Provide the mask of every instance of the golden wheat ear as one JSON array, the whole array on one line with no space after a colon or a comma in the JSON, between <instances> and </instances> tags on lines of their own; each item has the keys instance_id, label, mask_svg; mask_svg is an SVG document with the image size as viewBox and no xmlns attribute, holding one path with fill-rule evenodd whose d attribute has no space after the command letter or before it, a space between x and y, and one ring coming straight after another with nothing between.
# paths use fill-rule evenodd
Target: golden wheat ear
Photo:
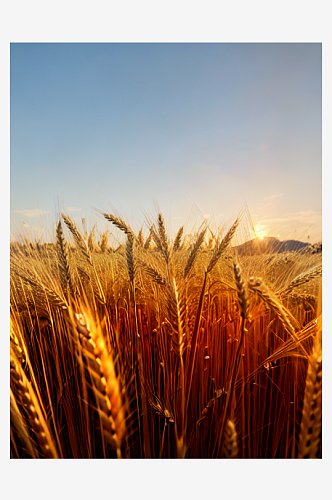
<instances>
[{"instance_id":1,"label":"golden wheat ear","mask_svg":"<svg viewBox=\"0 0 332 500\"><path fill-rule=\"evenodd\" d=\"M24 409L28 417L28 421L37 439L42 452L45 458L59 458L56 448L39 403L32 386L30 382L27 378L23 370L14 353L12 351L10 362L11 388L16 400Z\"/></svg>"},{"instance_id":2,"label":"golden wheat ear","mask_svg":"<svg viewBox=\"0 0 332 500\"><path fill-rule=\"evenodd\" d=\"M236 458L238 454L238 449L237 434L235 426L232 420L228 420L225 425L223 436L222 453L223 458Z\"/></svg>"},{"instance_id":3,"label":"golden wheat ear","mask_svg":"<svg viewBox=\"0 0 332 500\"><path fill-rule=\"evenodd\" d=\"M248 293L247 288L247 284L243 281L240 266L234 263L233 265L234 271L235 284L236 284L238 300L240 309L241 317L242 315L243 320L246 318L247 312L249 305Z\"/></svg>"},{"instance_id":4,"label":"golden wheat ear","mask_svg":"<svg viewBox=\"0 0 332 500\"><path fill-rule=\"evenodd\" d=\"M78 228L75 223L75 222L72 221L70 217L65 215L66 214L61 213L63 219L67 227L73 236L78 248L79 248L82 253L86 259L88 263L92 266L91 254L87 243L85 239L81 234Z\"/></svg>"},{"instance_id":5,"label":"golden wheat ear","mask_svg":"<svg viewBox=\"0 0 332 500\"><path fill-rule=\"evenodd\" d=\"M10 415L11 437L11 444L14 450L14 458L18 458L20 456L15 443L17 436L23 445L26 452L32 458L38 458L38 453L35 445L29 434L29 430L19 409L14 395L12 390L10 390Z\"/></svg>"},{"instance_id":6,"label":"golden wheat ear","mask_svg":"<svg viewBox=\"0 0 332 500\"><path fill-rule=\"evenodd\" d=\"M116 375L112 356L107 349L100 325L96 323L92 317L93 316L84 310L83 314L76 314L76 324L77 330L80 335L80 340L86 365L93 383L95 397L99 408L98 412L103 429L103 433L106 440L117 453L118 458L122 457L120 448L125 432L125 412L121 397L120 386L118 379Z\"/></svg>"},{"instance_id":7,"label":"golden wheat ear","mask_svg":"<svg viewBox=\"0 0 332 500\"><path fill-rule=\"evenodd\" d=\"M285 329L289 334L293 340L297 343L297 345L302 351L305 357L308 358L308 354L299 340L296 330L299 330L299 324L298 322L291 313L277 298L275 295L263 281L261 278L257 278L251 277L248 283L248 287L251 292L257 294L265 303L277 316L279 320Z\"/></svg>"},{"instance_id":8,"label":"golden wheat ear","mask_svg":"<svg viewBox=\"0 0 332 500\"><path fill-rule=\"evenodd\" d=\"M177 252L180 248L184 230L184 226L181 226L177 233L176 237L174 241L172 251L173 253Z\"/></svg>"},{"instance_id":9,"label":"golden wheat ear","mask_svg":"<svg viewBox=\"0 0 332 500\"><path fill-rule=\"evenodd\" d=\"M112 214L104 213L102 213L102 214L106 220L107 220L113 224L122 231L129 237L133 238L134 239L136 238L134 233L128 224L122 219Z\"/></svg>"},{"instance_id":10,"label":"golden wheat ear","mask_svg":"<svg viewBox=\"0 0 332 500\"><path fill-rule=\"evenodd\" d=\"M185 279L188 275L195 261L201 247L204 241L205 236L207 228L204 228L198 235L190 253L188 257L187 263L184 272L184 277Z\"/></svg>"},{"instance_id":11,"label":"golden wheat ear","mask_svg":"<svg viewBox=\"0 0 332 500\"><path fill-rule=\"evenodd\" d=\"M101 234L101 239L99 243L100 249L100 250L102 253L106 253L109 250L108 243L109 234L108 229Z\"/></svg>"},{"instance_id":12,"label":"golden wheat ear","mask_svg":"<svg viewBox=\"0 0 332 500\"><path fill-rule=\"evenodd\" d=\"M67 290L74 298L74 288L72 275L70 267L69 258L69 254L68 245L64 237L62 229L61 221L59 221L56 228L56 249L57 253L58 263L60 274L60 278L62 289L67 297Z\"/></svg>"},{"instance_id":13,"label":"golden wheat ear","mask_svg":"<svg viewBox=\"0 0 332 500\"><path fill-rule=\"evenodd\" d=\"M211 272L212 270L215 266L220 258L224 253L225 252L234 236L238 226L240 222L241 216L239 216L233 224L230 229L227 233L219 243L217 243L215 247L207 269L207 273Z\"/></svg>"},{"instance_id":14,"label":"golden wheat ear","mask_svg":"<svg viewBox=\"0 0 332 500\"><path fill-rule=\"evenodd\" d=\"M315 339L313 351L309 359L304 399L301 425L300 429L299 444L298 458L318 458L317 455L321 442L322 422L322 353L319 334Z\"/></svg>"}]
</instances>

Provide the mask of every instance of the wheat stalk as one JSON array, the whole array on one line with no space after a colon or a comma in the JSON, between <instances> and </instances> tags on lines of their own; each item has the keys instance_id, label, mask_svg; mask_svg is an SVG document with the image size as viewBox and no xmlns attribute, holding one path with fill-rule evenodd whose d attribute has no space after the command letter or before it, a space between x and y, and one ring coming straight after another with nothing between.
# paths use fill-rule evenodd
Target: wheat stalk
<instances>
[{"instance_id":1,"label":"wheat stalk","mask_svg":"<svg viewBox=\"0 0 332 500\"><path fill-rule=\"evenodd\" d=\"M220 398L221 396L225 394L225 390L223 389L217 389L215 392L215 396L207 403L201 412L201 415L199 419L197 420L196 425L200 425L202 421L206 419L209 410L211 407L212 409L215 404L216 400Z\"/></svg>"},{"instance_id":2,"label":"wheat stalk","mask_svg":"<svg viewBox=\"0 0 332 500\"><path fill-rule=\"evenodd\" d=\"M240 307L242 320L241 323L241 328L240 339L236 353L233 367L228 385L227 396L225 406L223 413L220 435L218 442L218 446L220 438L226 440L231 428L231 424L227 423L227 419L229 418L232 400L236 383L241 360L242 349L244 342L245 333L247 332L245 326L248 304L246 285L243 282L239 266L234 264L233 267L235 280L237 288L238 299Z\"/></svg>"}]
</instances>

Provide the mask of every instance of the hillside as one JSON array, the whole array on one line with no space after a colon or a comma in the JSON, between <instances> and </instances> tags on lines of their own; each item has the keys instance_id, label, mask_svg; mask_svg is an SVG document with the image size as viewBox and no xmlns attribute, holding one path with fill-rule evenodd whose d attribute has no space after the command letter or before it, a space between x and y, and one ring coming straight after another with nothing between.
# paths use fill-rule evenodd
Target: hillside
<instances>
[{"instance_id":1,"label":"hillside","mask_svg":"<svg viewBox=\"0 0 332 500\"><path fill-rule=\"evenodd\" d=\"M293 251L299 251L303 252L304 250L309 251L309 247L315 248L316 246L303 242L295 240L289 240L281 241L277 238L273 237L265 237L264 239L256 238L246 242L236 247L235 247L239 255L250 255L268 253L279 253Z\"/></svg>"}]
</instances>

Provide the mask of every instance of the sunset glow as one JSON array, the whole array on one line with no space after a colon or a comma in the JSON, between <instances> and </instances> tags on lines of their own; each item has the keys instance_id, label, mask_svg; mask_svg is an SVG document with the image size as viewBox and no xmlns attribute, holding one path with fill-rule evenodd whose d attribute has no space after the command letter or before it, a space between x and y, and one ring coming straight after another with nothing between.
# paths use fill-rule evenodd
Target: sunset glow
<instances>
[{"instance_id":1,"label":"sunset glow","mask_svg":"<svg viewBox=\"0 0 332 500\"><path fill-rule=\"evenodd\" d=\"M255 226L255 230L256 236L257 237L262 240L263 240L266 235L267 237L267 235L262 226Z\"/></svg>"}]
</instances>

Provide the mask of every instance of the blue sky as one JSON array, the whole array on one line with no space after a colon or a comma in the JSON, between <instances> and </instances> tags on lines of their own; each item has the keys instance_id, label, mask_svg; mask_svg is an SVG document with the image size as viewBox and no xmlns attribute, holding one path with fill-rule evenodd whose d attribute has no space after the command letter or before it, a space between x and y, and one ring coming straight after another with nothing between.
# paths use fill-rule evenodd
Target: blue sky
<instances>
[{"instance_id":1,"label":"blue sky","mask_svg":"<svg viewBox=\"0 0 332 500\"><path fill-rule=\"evenodd\" d=\"M25 229L30 235L39 236L43 225L46 229L45 234L51 233L59 209L65 208L78 223L85 216L90 229L95 222L102 231L107 226L94 209L118 212L138 229L144 220L144 213L156 214L156 204L160 207L173 234L185 222L189 231L195 221L214 216L217 224L234 218L244 204L248 204L258 234L305 240L318 241L321 235L321 44L267 43L257 44L247 43L121 44L13 43L11 49L11 230L15 237Z\"/></svg>"}]
</instances>

